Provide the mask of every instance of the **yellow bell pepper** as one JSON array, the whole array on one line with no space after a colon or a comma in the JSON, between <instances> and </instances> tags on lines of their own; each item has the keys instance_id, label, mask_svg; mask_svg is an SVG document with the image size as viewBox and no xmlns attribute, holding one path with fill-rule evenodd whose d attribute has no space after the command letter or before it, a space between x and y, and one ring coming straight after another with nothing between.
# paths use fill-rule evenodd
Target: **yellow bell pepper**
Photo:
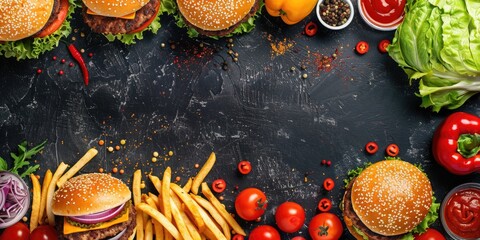
<instances>
[{"instance_id":1,"label":"yellow bell pepper","mask_svg":"<svg viewBox=\"0 0 480 240\"><path fill-rule=\"evenodd\" d=\"M275 17L280 16L283 21L287 24L291 25L295 24L299 22L309 15L315 7L318 1L319 0L265 0L265 6L267 11L270 15Z\"/></svg>"}]
</instances>

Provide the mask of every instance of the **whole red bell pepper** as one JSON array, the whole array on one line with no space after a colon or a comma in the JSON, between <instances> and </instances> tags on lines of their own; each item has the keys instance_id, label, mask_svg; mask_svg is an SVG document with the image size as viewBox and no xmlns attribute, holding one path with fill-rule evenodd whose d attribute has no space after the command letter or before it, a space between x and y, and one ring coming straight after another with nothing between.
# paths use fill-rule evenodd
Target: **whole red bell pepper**
<instances>
[{"instance_id":1,"label":"whole red bell pepper","mask_svg":"<svg viewBox=\"0 0 480 240\"><path fill-rule=\"evenodd\" d=\"M447 117L442 124L438 126L434 134L432 146L433 155L436 161L450 172L457 175L466 175L475 172L480 172L480 117L464 112L455 112Z\"/></svg>"}]
</instances>

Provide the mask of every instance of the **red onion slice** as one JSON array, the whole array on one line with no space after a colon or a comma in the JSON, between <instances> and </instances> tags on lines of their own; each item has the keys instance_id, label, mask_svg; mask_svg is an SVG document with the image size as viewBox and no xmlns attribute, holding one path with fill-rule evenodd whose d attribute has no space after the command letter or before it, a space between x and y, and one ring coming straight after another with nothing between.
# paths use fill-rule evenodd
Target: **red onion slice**
<instances>
[{"instance_id":1,"label":"red onion slice","mask_svg":"<svg viewBox=\"0 0 480 240\"><path fill-rule=\"evenodd\" d=\"M95 223L105 222L114 218L120 213L121 213L124 207L125 203L111 209L100 212L87 215L75 216L70 216L69 218L74 221L79 223L88 224L97 224Z\"/></svg>"},{"instance_id":2,"label":"red onion slice","mask_svg":"<svg viewBox=\"0 0 480 240\"><path fill-rule=\"evenodd\" d=\"M117 240L121 238L126 231L127 230L125 227L125 229L120 232L120 233L113 237L106 240Z\"/></svg>"},{"instance_id":3,"label":"red onion slice","mask_svg":"<svg viewBox=\"0 0 480 240\"><path fill-rule=\"evenodd\" d=\"M14 224L20 220L27 212L29 208L30 202L30 197L28 188L24 181L17 175L10 172L4 171L0 171L0 194L2 199L1 201L2 203L0 209L0 228L6 228Z\"/></svg>"}]
</instances>

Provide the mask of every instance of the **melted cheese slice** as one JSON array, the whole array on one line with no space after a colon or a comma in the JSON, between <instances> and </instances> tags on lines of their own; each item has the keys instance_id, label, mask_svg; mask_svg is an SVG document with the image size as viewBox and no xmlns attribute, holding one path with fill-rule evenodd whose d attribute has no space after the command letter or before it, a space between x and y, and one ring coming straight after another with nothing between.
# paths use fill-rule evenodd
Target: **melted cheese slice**
<instances>
[{"instance_id":1,"label":"melted cheese slice","mask_svg":"<svg viewBox=\"0 0 480 240\"><path fill-rule=\"evenodd\" d=\"M137 12L134 12L132 13L118 18L132 20L135 18L135 13ZM87 14L94 15L101 15L99 14L98 14L87 8Z\"/></svg>"},{"instance_id":2,"label":"melted cheese slice","mask_svg":"<svg viewBox=\"0 0 480 240\"><path fill-rule=\"evenodd\" d=\"M82 232L107 228L116 224L122 223L128 221L129 213L129 208L128 208L123 215L114 220L103 223L102 223L98 226L91 228L83 228L71 225L66 219L66 217L64 218L64 222L63 231L65 235L73 233Z\"/></svg>"}]
</instances>

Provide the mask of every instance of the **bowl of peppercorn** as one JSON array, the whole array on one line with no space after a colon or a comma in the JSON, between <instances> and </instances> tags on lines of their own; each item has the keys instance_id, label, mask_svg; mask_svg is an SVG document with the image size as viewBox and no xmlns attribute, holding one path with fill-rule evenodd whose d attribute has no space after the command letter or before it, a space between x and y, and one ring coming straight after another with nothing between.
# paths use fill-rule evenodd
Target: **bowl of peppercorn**
<instances>
[{"instance_id":1,"label":"bowl of peppercorn","mask_svg":"<svg viewBox=\"0 0 480 240\"><path fill-rule=\"evenodd\" d=\"M321 24L327 28L333 30L340 30L346 28L350 24L353 19L354 13L354 8L352 2L349 0L319 0L316 7L316 11L317 17Z\"/></svg>"}]
</instances>

